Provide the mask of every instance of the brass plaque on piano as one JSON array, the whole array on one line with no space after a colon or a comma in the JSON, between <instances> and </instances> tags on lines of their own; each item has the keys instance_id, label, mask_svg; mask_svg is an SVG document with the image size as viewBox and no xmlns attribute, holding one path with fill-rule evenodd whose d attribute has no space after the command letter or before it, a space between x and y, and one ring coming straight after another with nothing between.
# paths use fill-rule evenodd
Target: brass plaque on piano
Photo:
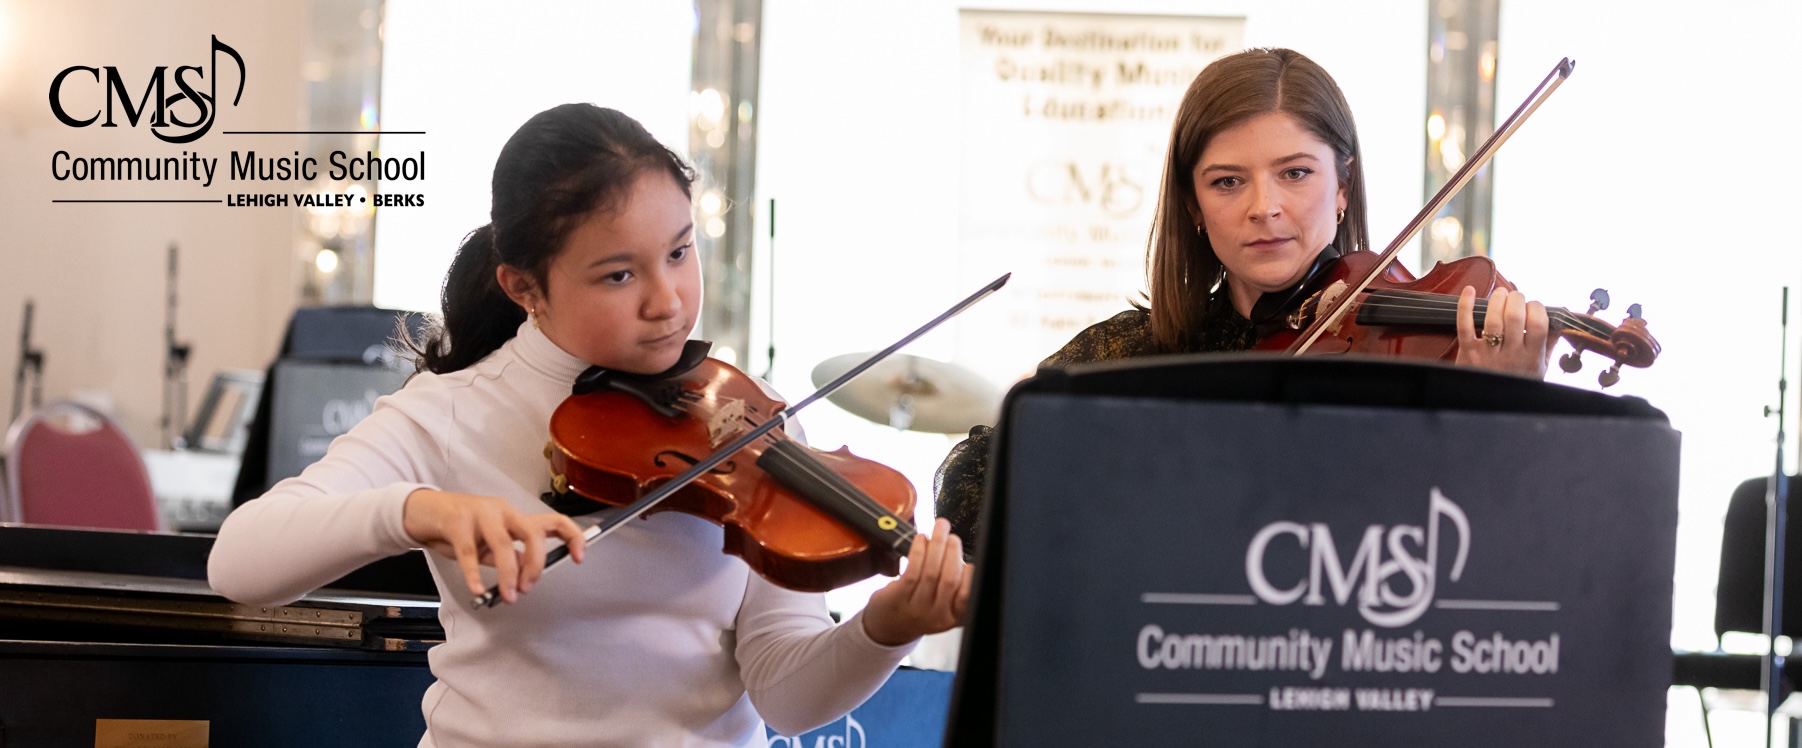
<instances>
[{"instance_id":1,"label":"brass plaque on piano","mask_svg":"<svg viewBox=\"0 0 1802 748\"><path fill-rule=\"evenodd\" d=\"M98 719L96 723L95 748L208 748L209 736L209 720L130 720Z\"/></svg>"}]
</instances>

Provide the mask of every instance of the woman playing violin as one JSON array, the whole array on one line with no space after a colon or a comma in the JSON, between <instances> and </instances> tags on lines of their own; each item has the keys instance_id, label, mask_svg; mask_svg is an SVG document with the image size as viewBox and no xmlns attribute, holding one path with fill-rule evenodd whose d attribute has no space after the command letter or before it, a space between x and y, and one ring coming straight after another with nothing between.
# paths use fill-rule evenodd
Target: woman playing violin
<instances>
[{"instance_id":1,"label":"woman playing violin","mask_svg":"<svg viewBox=\"0 0 1802 748\"><path fill-rule=\"evenodd\" d=\"M590 365L645 375L673 367L698 319L701 289L687 166L628 116L590 105L563 105L533 116L504 145L494 171L491 222L466 237L445 280L443 328L422 349L421 372L332 445L323 459L231 514L222 527L208 566L213 588L233 600L260 605L284 604L377 558L424 546L439 591L446 641L430 652L436 682L424 696L425 746L597 745L765 746L764 724L793 735L839 718L880 687L920 636L952 628L960 617L970 579L958 539L945 529L915 538L903 574L846 623L834 626L821 596L778 588L721 551L723 530L702 518L675 512L648 515L584 550L579 525L539 503L552 482L543 453L551 414ZM561 540L579 565L540 582L546 546ZM493 583L509 605L477 611L468 603Z\"/></svg>"},{"instance_id":2,"label":"woman playing violin","mask_svg":"<svg viewBox=\"0 0 1802 748\"><path fill-rule=\"evenodd\" d=\"M1086 329L1043 363L1056 366L1165 354L1245 351L1257 342L1257 329L1291 311L1309 281L1343 253L1369 247L1361 153L1350 109L1333 79L1309 58L1287 49L1256 49L1220 58L1202 71L1187 90L1174 122L1151 239L1148 306L1128 310ZM1553 343L1545 307L1517 292L1499 289L1489 297L1481 331L1474 322L1475 290L1466 287L1458 299L1456 363L1543 379ZM937 474L937 510L969 544L979 512L990 431L980 426L951 452Z\"/></svg>"}]
</instances>

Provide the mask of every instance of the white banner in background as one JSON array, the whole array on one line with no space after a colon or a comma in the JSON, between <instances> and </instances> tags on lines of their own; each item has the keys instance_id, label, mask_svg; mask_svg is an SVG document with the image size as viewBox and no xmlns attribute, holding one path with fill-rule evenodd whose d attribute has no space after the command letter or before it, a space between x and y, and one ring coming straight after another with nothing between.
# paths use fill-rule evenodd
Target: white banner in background
<instances>
[{"instance_id":1,"label":"white banner in background","mask_svg":"<svg viewBox=\"0 0 1802 748\"><path fill-rule=\"evenodd\" d=\"M962 83L961 286L974 286L1010 270L1015 275L1006 291L972 311L985 319L985 335L967 341L958 358L1001 382L1021 376L1083 328L1122 311L1145 288L1144 259L1171 126L1181 97L1194 77L1210 61L1243 48L1244 18L1145 16L960 10Z\"/></svg>"}]
</instances>

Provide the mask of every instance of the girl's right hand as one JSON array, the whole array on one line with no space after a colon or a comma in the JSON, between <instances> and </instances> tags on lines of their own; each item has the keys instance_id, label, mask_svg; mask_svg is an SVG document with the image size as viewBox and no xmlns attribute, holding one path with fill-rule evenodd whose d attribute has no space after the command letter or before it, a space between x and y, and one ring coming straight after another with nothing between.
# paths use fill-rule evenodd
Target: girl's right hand
<instances>
[{"instance_id":1,"label":"girl's right hand","mask_svg":"<svg viewBox=\"0 0 1802 748\"><path fill-rule=\"evenodd\" d=\"M430 550L458 561L472 595L480 596L486 592L478 570L482 564L495 567L502 599L509 603L516 602L518 594L528 592L543 572L545 557L544 538L554 535L561 538L570 549L570 559L582 563L585 547L581 530L569 517L556 513L522 514L502 498L419 489L408 495L403 508L403 527L407 535ZM515 541L523 543L523 549L515 548Z\"/></svg>"}]
</instances>

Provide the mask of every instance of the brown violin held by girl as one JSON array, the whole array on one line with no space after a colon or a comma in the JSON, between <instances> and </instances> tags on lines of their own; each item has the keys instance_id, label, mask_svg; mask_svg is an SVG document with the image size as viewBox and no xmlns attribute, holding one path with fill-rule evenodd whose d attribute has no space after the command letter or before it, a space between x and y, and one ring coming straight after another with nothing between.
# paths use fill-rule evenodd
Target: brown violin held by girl
<instances>
[{"instance_id":1,"label":"brown violin held by girl","mask_svg":"<svg viewBox=\"0 0 1802 748\"><path fill-rule=\"evenodd\" d=\"M880 573L894 576L916 533L910 521L916 497L910 481L889 466L852 455L847 447L831 452L812 449L773 429L671 495L652 511L676 510L703 517L725 528L724 552L738 556L765 578L789 589L822 593ZM546 444L556 494L573 493L604 505L627 506L695 465L733 439L783 412L788 405L766 393L748 374L706 355L711 344L692 340L674 369L651 376L594 368L577 380L574 393L554 411L550 424L551 444Z\"/></svg>"}]
</instances>

